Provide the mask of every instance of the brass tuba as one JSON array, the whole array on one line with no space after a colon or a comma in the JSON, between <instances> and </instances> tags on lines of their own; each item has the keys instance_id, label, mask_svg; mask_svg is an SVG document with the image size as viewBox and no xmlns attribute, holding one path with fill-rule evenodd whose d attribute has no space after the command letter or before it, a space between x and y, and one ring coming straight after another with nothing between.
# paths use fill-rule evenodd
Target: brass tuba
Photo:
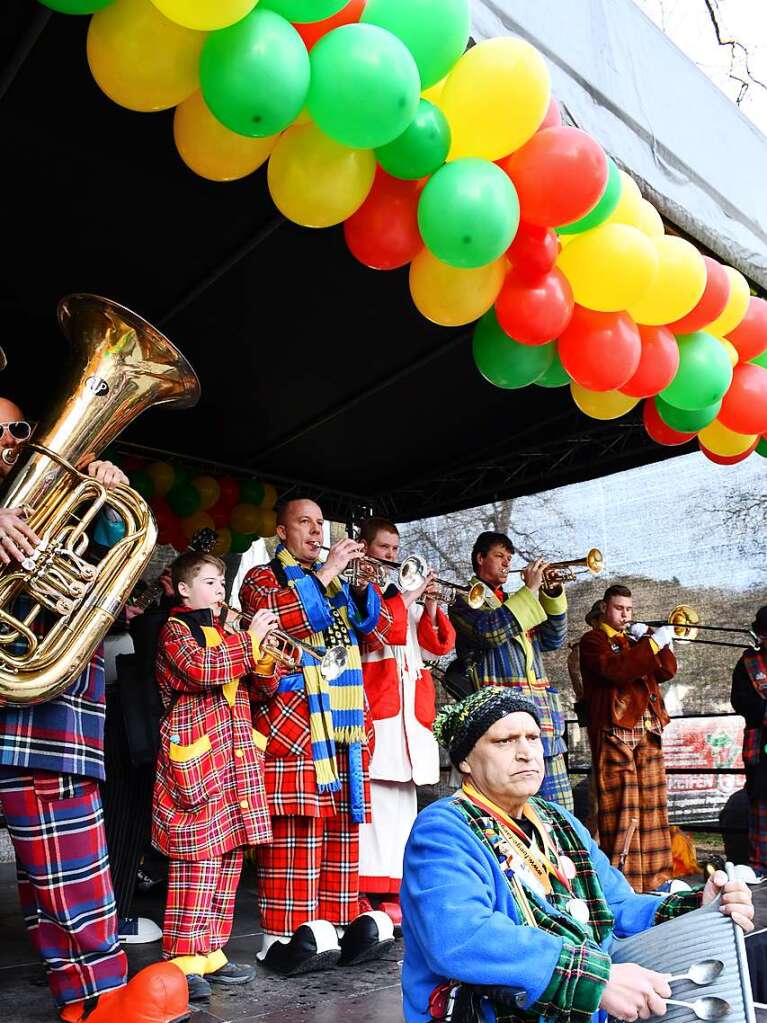
<instances>
[{"instance_id":1,"label":"brass tuba","mask_svg":"<svg viewBox=\"0 0 767 1023\"><path fill-rule=\"evenodd\" d=\"M0 500L0 508L26 509L28 523L42 541L20 565L0 566L0 703L33 704L53 699L70 685L83 670L143 572L156 543L157 529L147 504L133 489L122 485L108 490L82 472L141 411L156 405L193 406L200 397L200 384L190 364L161 333L128 309L98 296L79 294L66 297L58 305L58 321L73 348L75 366L62 403L41 424L32 442L23 445ZM85 559L88 528L103 508L123 522L126 534L95 565ZM36 636L33 623L43 611L54 618L44 636Z\"/></svg>"}]
</instances>

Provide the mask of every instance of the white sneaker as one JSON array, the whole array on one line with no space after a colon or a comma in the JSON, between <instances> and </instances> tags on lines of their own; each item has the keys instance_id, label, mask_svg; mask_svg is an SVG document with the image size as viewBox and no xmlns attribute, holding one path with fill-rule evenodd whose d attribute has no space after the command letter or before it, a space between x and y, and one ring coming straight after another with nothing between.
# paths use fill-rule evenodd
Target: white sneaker
<instances>
[{"instance_id":1,"label":"white sneaker","mask_svg":"<svg viewBox=\"0 0 767 1023\"><path fill-rule=\"evenodd\" d=\"M161 929L153 920L146 918L137 917L135 918L121 918L118 922L118 939L121 943L130 944L141 944L154 942L160 940L164 934Z\"/></svg>"}]
</instances>

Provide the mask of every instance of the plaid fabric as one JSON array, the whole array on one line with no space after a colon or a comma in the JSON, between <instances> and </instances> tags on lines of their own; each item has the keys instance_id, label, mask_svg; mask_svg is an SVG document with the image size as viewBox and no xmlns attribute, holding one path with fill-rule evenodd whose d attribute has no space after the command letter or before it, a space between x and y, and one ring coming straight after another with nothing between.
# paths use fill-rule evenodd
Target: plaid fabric
<instances>
[{"instance_id":1,"label":"plaid fabric","mask_svg":"<svg viewBox=\"0 0 767 1023\"><path fill-rule=\"evenodd\" d=\"M230 938L235 908L235 898L243 861L243 850L239 848L230 850L218 857L193 862L172 860L169 865L167 899L163 927L162 953L165 959L186 955L208 955L224 947Z\"/></svg>"},{"instance_id":2,"label":"plaid fabric","mask_svg":"<svg viewBox=\"0 0 767 1023\"><path fill-rule=\"evenodd\" d=\"M573 793L564 756L556 755L557 756L544 758L545 774L539 793L540 796L550 802L556 803L571 811L574 809Z\"/></svg>"},{"instance_id":3,"label":"plaid fabric","mask_svg":"<svg viewBox=\"0 0 767 1023\"><path fill-rule=\"evenodd\" d=\"M649 710L644 713L642 721L637 725L631 728L615 726L607 731L614 736L633 749L641 742L646 732L653 733L660 736L663 732L660 723Z\"/></svg>"},{"instance_id":4,"label":"plaid fabric","mask_svg":"<svg viewBox=\"0 0 767 1023\"><path fill-rule=\"evenodd\" d=\"M632 817L639 820L624 868L625 877L636 891L643 892L655 890L673 875L670 832L668 823L666 777L660 737L645 732L635 747L631 747L607 731L602 736L596 756L596 777L600 846L616 867Z\"/></svg>"},{"instance_id":5,"label":"plaid fabric","mask_svg":"<svg viewBox=\"0 0 767 1023\"><path fill-rule=\"evenodd\" d=\"M265 735L254 734L250 700L254 696L263 699L275 690L275 676L250 675L248 684L238 680L256 668L259 658L258 645L249 633L226 635L212 624L212 613L181 611L168 620L160 635L157 660L157 679L164 705L168 711L161 725L161 742L153 800L153 844L170 859L209 860L238 847L258 844L270 839L269 813L263 779L263 750Z\"/></svg>"},{"instance_id":6,"label":"plaid fabric","mask_svg":"<svg viewBox=\"0 0 767 1023\"><path fill-rule=\"evenodd\" d=\"M468 667L478 686L499 685L512 687L535 704L540 716L544 754L548 759L565 752L564 731L564 717L558 692L549 682L541 653L562 648L566 638L566 599L564 595L554 598L541 594L539 601L525 586L508 596L503 603L486 587L485 603L478 609L473 609L460 597L449 609L450 619L456 630L456 652ZM480 581L473 576L470 585Z\"/></svg>"},{"instance_id":7,"label":"plaid fabric","mask_svg":"<svg viewBox=\"0 0 767 1023\"><path fill-rule=\"evenodd\" d=\"M749 864L756 870L767 871L767 799L761 798L751 798L750 803L749 834Z\"/></svg>"},{"instance_id":8,"label":"plaid fabric","mask_svg":"<svg viewBox=\"0 0 767 1023\"><path fill-rule=\"evenodd\" d=\"M325 919L336 925L346 925L359 914L358 849L359 827L343 815L324 818L302 817L276 817L272 818L273 840L270 845L260 847L256 855L259 911L263 930L269 933L288 937L302 924L315 919Z\"/></svg>"},{"instance_id":9,"label":"plaid fabric","mask_svg":"<svg viewBox=\"0 0 767 1023\"><path fill-rule=\"evenodd\" d=\"M98 785L94 780L40 771L25 773L6 767L0 769L0 803L17 857L20 902L31 940L43 960L54 999L59 1007L123 986L126 982L127 962L117 940L117 925Z\"/></svg>"},{"instance_id":10,"label":"plaid fabric","mask_svg":"<svg viewBox=\"0 0 767 1023\"><path fill-rule=\"evenodd\" d=\"M336 747L337 768L342 780L342 792L320 792L313 762L308 704L301 675L291 674L279 669L279 688L269 702L253 705L253 727L268 737L264 764L266 788L272 816L291 815L322 817L352 810L343 778L348 771L348 748L341 744ZM319 592L316 582L307 576L292 586L282 585L272 564L254 568L247 574L240 592L240 606L250 617L261 608L268 608L277 614L280 628L296 638L305 639L326 627L328 612L317 605L316 596ZM373 735L372 726L366 706L366 743L362 744L360 753L363 784L360 795L359 817L369 819L369 751ZM375 629L371 624L365 636L375 632L384 641L392 623L391 613L384 605ZM357 643L356 628L351 630L351 639Z\"/></svg>"}]
</instances>

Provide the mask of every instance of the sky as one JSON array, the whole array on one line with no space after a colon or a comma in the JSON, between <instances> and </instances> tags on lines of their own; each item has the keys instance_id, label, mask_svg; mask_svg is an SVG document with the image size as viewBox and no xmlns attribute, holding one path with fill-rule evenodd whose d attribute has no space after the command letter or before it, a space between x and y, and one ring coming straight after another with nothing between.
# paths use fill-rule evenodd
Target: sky
<instances>
[{"instance_id":1,"label":"sky","mask_svg":"<svg viewBox=\"0 0 767 1023\"><path fill-rule=\"evenodd\" d=\"M731 78L731 74L749 81L744 50L740 47L719 46L705 0L635 0L636 4L708 75L725 94L735 101L741 91L741 83ZM720 26L722 39L735 39L747 48L750 77L767 85L767 3L763 0L708 0ZM752 81L741 100L740 110L767 136L767 89Z\"/></svg>"}]
</instances>

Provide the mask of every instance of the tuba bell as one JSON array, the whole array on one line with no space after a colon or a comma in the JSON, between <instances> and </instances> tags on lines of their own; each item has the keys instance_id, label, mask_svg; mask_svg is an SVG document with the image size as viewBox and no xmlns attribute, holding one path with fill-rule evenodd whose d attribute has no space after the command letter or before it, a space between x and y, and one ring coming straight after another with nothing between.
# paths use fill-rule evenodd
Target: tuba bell
<instances>
[{"instance_id":1,"label":"tuba bell","mask_svg":"<svg viewBox=\"0 0 767 1023\"><path fill-rule=\"evenodd\" d=\"M2 509L25 509L28 524L41 539L34 552L19 564L0 566L0 703L35 704L55 698L81 674L144 570L156 543L157 529L147 503L129 487L120 485L108 490L82 471L146 408L162 405L184 408L194 405L201 395L198 378L189 363L162 334L132 311L98 296L77 293L59 302L58 321L73 348L75 366L62 401L42 423L33 439L15 452L18 456L0 501ZM125 526L125 535L94 564L86 559L89 526L104 508ZM44 636L35 635L34 622L43 611L53 619Z\"/></svg>"}]
</instances>

